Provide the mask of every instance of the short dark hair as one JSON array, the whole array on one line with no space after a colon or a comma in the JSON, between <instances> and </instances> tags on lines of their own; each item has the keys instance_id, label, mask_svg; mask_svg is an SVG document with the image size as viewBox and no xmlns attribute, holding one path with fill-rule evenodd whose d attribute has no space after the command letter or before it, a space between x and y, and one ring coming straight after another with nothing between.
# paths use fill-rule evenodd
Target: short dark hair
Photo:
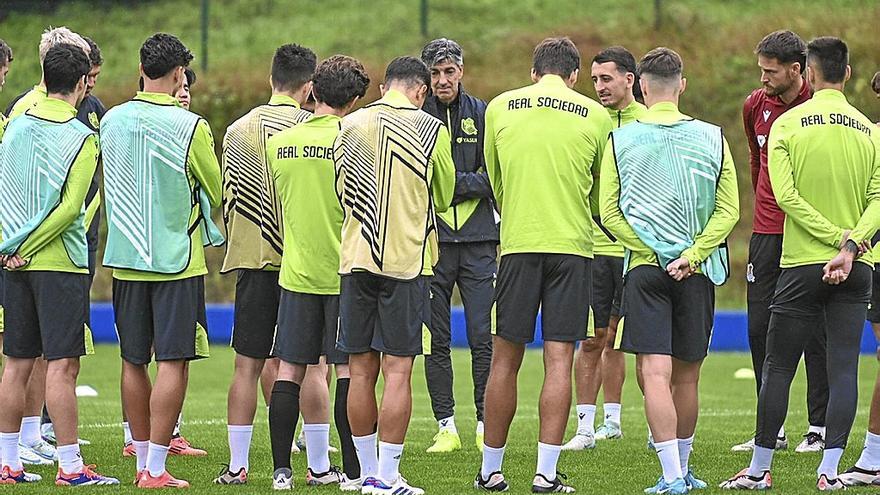
<instances>
[{"instance_id":1,"label":"short dark hair","mask_svg":"<svg viewBox=\"0 0 880 495\"><path fill-rule=\"evenodd\" d=\"M421 53L421 60L429 67L437 65L447 60L459 66L463 65L463 51L461 46L455 41L445 38L440 38L432 41L425 45Z\"/></svg>"},{"instance_id":2,"label":"short dark hair","mask_svg":"<svg viewBox=\"0 0 880 495\"><path fill-rule=\"evenodd\" d=\"M879 71L874 74L874 75L871 81L871 86L873 91L879 95L880 95L880 71Z\"/></svg>"},{"instance_id":3,"label":"short dark hair","mask_svg":"<svg viewBox=\"0 0 880 495\"><path fill-rule=\"evenodd\" d=\"M186 84L191 87L196 83L197 77L195 72L191 67L186 67L184 71L185 76L186 80Z\"/></svg>"},{"instance_id":4,"label":"short dark hair","mask_svg":"<svg viewBox=\"0 0 880 495\"><path fill-rule=\"evenodd\" d=\"M429 70L425 63L421 59L410 56L401 56L392 60L387 67L385 73L385 86L395 81L406 84L407 86L422 85L430 87L431 78Z\"/></svg>"},{"instance_id":5,"label":"short dark hair","mask_svg":"<svg viewBox=\"0 0 880 495\"><path fill-rule=\"evenodd\" d=\"M813 39L807 46L807 58L808 64L817 66L824 81L830 83L840 83L844 81L846 76L846 71L849 61L849 57L848 48L845 42L838 38L827 36Z\"/></svg>"},{"instance_id":6,"label":"short dark hair","mask_svg":"<svg viewBox=\"0 0 880 495\"><path fill-rule=\"evenodd\" d=\"M781 63L786 64L799 63L802 71L805 69L805 55L806 45L802 39L795 33L789 30L779 30L765 36L757 45L754 51L757 54L769 58L774 58Z\"/></svg>"},{"instance_id":7,"label":"short dark hair","mask_svg":"<svg viewBox=\"0 0 880 495\"><path fill-rule=\"evenodd\" d=\"M554 38L546 38L535 47L533 58L533 69L538 76L542 76L546 74L555 74L563 77L567 77L580 67L580 55L578 50L574 43L567 37L558 37Z\"/></svg>"},{"instance_id":8,"label":"short dark hair","mask_svg":"<svg viewBox=\"0 0 880 495\"><path fill-rule=\"evenodd\" d=\"M78 82L90 72L91 66L88 56L79 46L60 42L49 49L43 61L43 72L47 93L67 95L74 91Z\"/></svg>"},{"instance_id":9,"label":"short dark hair","mask_svg":"<svg viewBox=\"0 0 880 495\"><path fill-rule=\"evenodd\" d=\"M143 67L144 74L151 79L157 79L165 76L178 67L187 67L194 57L190 50L175 36L165 33L157 33L147 39L140 49L140 61Z\"/></svg>"},{"instance_id":10,"label":"short dark hair","mask_svg":"<svg viewBox=\"0 0 880 495\"><path fill-rule=\"evenodd\" d=\"M632 53L622 46L611 46L600 51L592 60L593 63L602 64L610 62L615 63L618 71L622 74L631 73L638 77L637 63Z\"/></svg>"},{"instance_id":11,"label":"short dark hair","mask_svg":"<svg viewBox=\"0 0 880 495\"><path fill-rule=\"evenodd\" d=\"M287 91L292 91L300 88L312 79L317 63L317 57L311 49L295 44L285 44L276 49L273 59L271 71L272 82L276 90Z\"/></svg>"},{"instance_id":12,"label":"short dark hair","mask_svg":"<svg viewBox=\"0 0 880 495\"><path fill-rule=\"evenodd\" d=\"M90 47L89 57L91 66L102 66L104 62L100 49L94 41L88 37L82 37Z\"/></svg>"},{"instance_id":13,"label":"short dark hair","mask_svg":"<svg viewBox=\"0 0 880 495\"><path fill-rule=\"evenodd\" d=\"M313 92L317 101L325 104L335 109L343 108L356 97L363 97L369 85L370 80L362 64L354 58L342 55L335 55L321 62L315 70L313 81Z\"/></svg>"},{"instance_id":14,"label":"short dark hair","mask_svg":"<svg viewBox=\"0 0 880 495\"><path fill-rule=\"evenodd\" d=\"M668 82L681 77L683 69L683 62L679 54L673 50L666 47L658 47L651 50L643 56L638 65L637 69L640 76L646 76Z\"/></svg>"},{"instance_id":15,"label":"short dark hair","mask_svg":"<svg viewBox=\"0 0 880 495\"><path fill-rule=\"evenodd\" d=\"M11 48L4 40L0 39L0 67L7 65L13 61L13 53Z\"/></svg>"}]
</instances>

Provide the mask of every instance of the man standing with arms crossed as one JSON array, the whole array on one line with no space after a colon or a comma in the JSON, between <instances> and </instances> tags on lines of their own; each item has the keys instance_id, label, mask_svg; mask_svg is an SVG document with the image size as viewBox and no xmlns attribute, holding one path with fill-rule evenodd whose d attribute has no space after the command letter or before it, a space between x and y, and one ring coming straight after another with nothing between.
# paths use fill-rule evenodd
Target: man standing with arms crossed
<instances>
[{"instance_id":1,"label":"man standing with arms crossed","mask_svg":"<svg viewBox=\"0 0 880 495\"><path fill-rule=\"evenodd\" d=\"M535 84L501 94L490 102L486 113L485 160L494 193L502 218L501 257L495 307L497 317L493 340L493 357L486 395L486 429L482 465L473 484L476 489L504 492L508 487L501 470L508 433L517 407L517 378L527 343L533 341L537 314L540 306L543 332L545 377L539 403L540 425L536 474L532 486L533 493L574 492L556 472L571 401L571 372L575 343L587 338L590 304L593 246L591 194L595 199L594 181L612 124L607 111L598 103L572 89L578 78L580 54L569 38L547 38L535 48L531 75Z\"/></svg>"},{"instance_id":2,"label":"man standing with arms crossed","mask_svg":"<svg viewBox=\"0 0 880 495\"><path fill-rule=\"evenodd\" d=\"M279 272L282 261L282 239L281 207L268 166L266 148L268 138L309 118L312 114L300 109L300 102L304 101L311 90L311 80L316 64L316 56L310 49L293 44L278 47L273 58L270 80L272 95L268 103L255 108L229 126L224 138L222 159L224 195L223 203L228 242L226 254L221 272L236 271L237 278L232 346L236 353L234 372L228 395L228 437L231 456L228 469L214 481L220 484L244 484L247 480L249 452L257 403L258 382L266 359L271 357L280 297ZM293 423L297 418L287 418Z\"/></svg>"},{"instance_id":3,"label":"man standing with arms crossed","mask_svg":"<svg viewBox=\"0 0 880 495\"><path fill-rule=\"evenodd\" d=\"M790 31L777 31L766 36L755 48L762 74L763 88L754 90L745 101L743 109L743 121L750 150L751 175L755 196L753 233L749 245L749 261L747 272L749 342L758 396L762 385L762 372L765 359L771 300L780 274L779 262L782 251L784 214L778 205L772 191L767 165L768 148L767 142L771 126L780 115L810 98L810 88L802 75L805 65L804 53L806 46L799 36ZM804 356L807 373L808 389L807 398L810 427L803 441L796 448L797 452L820 451L824 445L825 414L828 397L828 382L825 364L826 358L824 333L819 333L806 347ZM784 450L789 445L782 427L777 436L775 449ZM751 451L754 447L754 437L748 441L733 447L732 451Z\"/></svg>"},{"instance_id":4,"label":"man standing with arms crossed","mask_svg":"<svg viewBox=\"0 0 880 495\"><path fill-rule=\"evenodd\" d=\"M481 450L483 442L483 416L485 388L491 361L491 310L493 299L498 237L491 188L484 164L483 149L485 102L466 93L460 81L464 74L462 48L454 41L443 38L428 43L423 49L421 59L430 68L432 94L426 101L424 110L445 123L450 134L453 157L456 167L456 186L451 208L438 216L439 258L431 283L431 353L425 357L425 374L434 414L440 428L428 452L450 452L462 448L454 418L453 369L450 355L451 337L450 304L454 285L458 285L464 306L474 388L473 392L477 423L475 445Z\"/></svg>"},{"instance_id":5,"label":"man standing with arms crossed","mask_svg":"<svg viewBox=\"0 0 880 495\"><path fill-rule=\"evenodd\" d=\"M164 469L172 432L186 393L188 361L208 356L203 277L207 272L203 242L219 245L223 239L210 217L210 207L219 205L221 197L221 173L214 151L211 129L203 118L179 107L174 96L185 81L184 70L194 56L175 36L159 33L147 39L139 51L145 91L138 92L134 99L110 110L101 125L108 221L108 240L103 264L114 269L113 303L123 362L122 397L137 456L137 485L144 488L187 487L188 482L175 479ZM155 384L151 384L147 368L154 352L158 367Z\"/></svg>"},{"instance_id":6,"label":"man standing with arms crossed","mask_svg":"<svg viewBox=\"0 0 880 495\"><path fill-rule=\"evenodd\" d=\"M648 109L640 120L613 131L602 165L601 190L602 224L626 247L621 350L636 354L643 382L645 413L663 473L655 486L647 489L645 493L683 494L694 488L706 488L706 483L696 478L688 466L698 415L698 385L701 365L707 354L714 316L714 286L725 282L729 273L726 239L740 217L735 166L721 128L683 115L678 108L680 96L686 87L681 57L672 50L661 46L648 52L639 63L640 82Z\"/></svg>"},{"instance_id":7,"label":"man standing with arms crossed","mask_svg":"<svg viewBox=\"0 0 880 495\"><path fill-rule=\"evenodd\" d=\"M411 376L414 357L422 353L423 332L430 317L428 279L436 262L438 248L434 214L447 209L453 197L455 173L448 132L439 120L420 110L432 80L426 64L414 57L397 57L387 66L382 98L349 115L344 121L333 152L337 171L337 191L344 210L340 259L341 286L338 349L350 355L351 380L347 412L363 478L363 493L407 495L422 495L424 490L410 486L398 471L412 408ZM381 370L385 382L380 414L374 390ZM377 424L379 441L378 456L376 452Z\"/></svg>"},{"instance_id":8,"label":"man standing with arms crossed","mask_svg":"<svg viewBox=\"0 0 880 495\"><path fill-rule=\"evenodd\" d=\"M626 364L624 354L614 349L623 285L623 247L609 238L607 233L593 219L594 258L592 268L592 305L595 336L581 343L575 356L574 366L577 424L577 434L563 446L563 450L581 450L594 448L596 440L622 438L620 417L622 389L624 381ZM635 58L622 46L613 46L599 52L592 60L591 77L600 103L607 109L615 129L641 118L647 108L634 99L634 87L639 84ZM594 433L596 403L600 386L604 391L604 418L599 430Z\"/></svg>"}]
</instances>

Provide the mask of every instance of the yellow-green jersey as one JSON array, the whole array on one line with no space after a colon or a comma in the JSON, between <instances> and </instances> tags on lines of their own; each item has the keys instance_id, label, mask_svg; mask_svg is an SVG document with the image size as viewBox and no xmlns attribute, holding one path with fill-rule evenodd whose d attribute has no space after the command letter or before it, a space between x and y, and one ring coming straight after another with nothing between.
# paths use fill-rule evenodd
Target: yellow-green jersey
<instances>
[{"instance_id":1,"label":"yellow-green jersey","mask_svg":"<svg viewBox=\"0 0 880 495\"><path fill-rule=\"evenodd\" d=\"M9 112L8 117L10 120L22 114L28 110L35 107L39 103L43 101L47 98L47 89L38 85L35 86L16 101Z\"/></svg>"},{"instance_id":2,"label":"yellow-green jersey","mask_svg":"<svg viewBox=\"0 0 880 495\"><path fill-rule=\"evenodd\" d=\"M620 244L612 241L593 219L594 244L594 255L600 255L618 257L624 257L624 248ZM642 117L647 110L646 106L634 100L622 110L607 108L610 117L611 117L613 128L619 128Z\"/></svg>"},{"instance_id":3,"label":"yellow-green jersey","mask_svg":"<svg viewBox=\"0 0 880 495\"><path fill-rule=\"evenodd\" d=\"M851 230L849 238L858 243L871 239L880 226L880 133L872 121L848 103L842 92L831 89L816 91L811 99L781 115L773 124L769 137L768 166L773 193L785 216L781 267L786 268L827 262L837 254L845 232ZM874 261L870 252L858 260L870 264Z\"/></svg>"},{"instance_id":4,"label":"yellow-green jersey","mask_svg":"<svg viewBox=\"0 0 880 495\"><path fill-rule=\"evenodd\" d=\"M339 260L343 211L336 193L336 176L333 158L333 146L340 129L341 119L333 115L313 116L306 121L272 136L267 142L267 161L280 204L284 238L279 285L289 291L321 295L338 295L340 290Z\"/></svg>"},{"instance_id":5,"label":"yellow-green jersey","mask_svg":"<svg viewBox=\"0 0 880 495\"><path fill-rule=\"evenodd\" d=\"M503 93L490 102L486 111L484 154L487 170L501 217L501 256L517 253L540 253L569 254L593 258L593 233L591 217L599 212L595 202L597 191L593 186L612 125L608 112L597 102L569 88L560 76L548 74L532 85Z\"/></svg>"}]
</instances>

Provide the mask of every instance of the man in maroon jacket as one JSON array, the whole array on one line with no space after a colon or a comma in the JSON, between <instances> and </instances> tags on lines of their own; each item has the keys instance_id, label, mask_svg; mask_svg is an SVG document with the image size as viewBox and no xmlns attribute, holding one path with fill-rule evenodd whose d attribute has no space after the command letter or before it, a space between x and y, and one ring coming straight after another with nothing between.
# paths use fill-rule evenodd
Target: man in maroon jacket
<instances>
[{"instance_id":1,"label":"man in maroon jacket","mask_svg":"<svg viewBox=\"0 0 880 495\"><path fill-rule=\"evenodd\" d=\"M763 87L755 90L746 98L743 109L743 122L750 149L751 176L755 194L753 232L749 247L749 260L747 269L748 333L757 391L760 392L765 355L771 303L780 271L784 216L773 195L767 165L767 142L771 127L776 118L789 109L811 98L811 90L802 75L805 65L805 43L798 35L790 31L776 31L764 37L755 49ZM825 342L823 337L812 341L804 351L808 383L807 401L810 427L801 444L796 448L797 452L820 451L824 446L825 414L828 395ZM776 449L787 449L788 443L783 428L779 433ZM744 443L733 447L734 451L753 450L754 438Z\"/></svg>"}]
</instances>

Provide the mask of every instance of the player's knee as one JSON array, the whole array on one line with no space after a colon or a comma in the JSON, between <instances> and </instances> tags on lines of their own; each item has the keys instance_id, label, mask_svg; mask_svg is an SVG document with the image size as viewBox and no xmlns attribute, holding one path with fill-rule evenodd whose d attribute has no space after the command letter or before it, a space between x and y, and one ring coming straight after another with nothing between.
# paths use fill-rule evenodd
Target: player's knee
<instances>
[{"instance_id":1,"label":"player's knee","mask_svg":"<svg viewBox=\"0 0 880 495\"><path fill-rule=\"evenodd\" d=\"M80 368L80 363L78 358L67 358L63 359L48 361L47 380L75 380L78 375Z\"/></svg>"}]
</instances>

